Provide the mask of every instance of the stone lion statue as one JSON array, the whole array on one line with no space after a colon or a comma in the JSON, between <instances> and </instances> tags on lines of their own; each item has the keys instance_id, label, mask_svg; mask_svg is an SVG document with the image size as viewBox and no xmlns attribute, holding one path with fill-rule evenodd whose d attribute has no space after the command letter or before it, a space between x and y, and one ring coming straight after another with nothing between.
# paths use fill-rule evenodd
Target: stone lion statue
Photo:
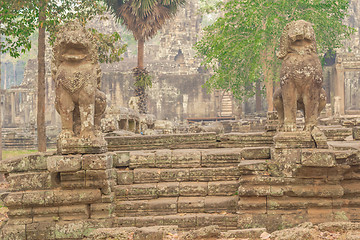
<instances>
[{"instance_id":1,"label":"stone lion statue","mask_svg":"<svg viewBox=\"0 0 360 240\"><path fill-rule=\"evenodd\" d=\"M106 143L100 130L100 122L106 108L106 97L104 93L100 91L101 71L98 61L98 55L95 41L90 33L77 21L73 21L63 26L57 34L56 42L53 49L52 72L52 77L55 83L55 88L56 94L55 105L57 112L61 115L62 130L58 137L58 151L63 154L74 153L97 153L106 151Z\"/></svg>"},{"instance_id":2,"label":"stone lion statue","mask_svg":"<svg viewBox=\"0 0 360 240\"><path fill-rule=\"evenodd\" d=\"M311 131L317 123L317 119L319 114L326 105L326 94L322 87L323 80L322 67L317 52L315 34L311 23L301 20L288 23L285 28L280 39L280 49L276 56L283 60L280 75L280 84L281 88L276 91L274 95L274 106L278 113L280 125L280 131L285 131L287 132L296 131L296 113L298 108L303 111L305 120L305 130Z\"/></svg>"}]
</instances>

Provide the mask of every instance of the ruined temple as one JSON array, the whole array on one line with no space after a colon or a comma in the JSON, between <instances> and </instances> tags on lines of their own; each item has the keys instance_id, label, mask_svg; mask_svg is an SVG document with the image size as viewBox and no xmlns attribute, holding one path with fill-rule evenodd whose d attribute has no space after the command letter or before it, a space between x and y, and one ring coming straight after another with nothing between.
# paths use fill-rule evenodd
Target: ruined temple
<instances>
[{"instance_id":1,"label":"ruined temple","mask_svg":"<svg viewBox=\"0 0 360 240\"><path fill-rule=\"evenodd\" d=\"M157 119L165 119L181 121L188 119L214 119L223 117L240 118L246 114L254 118L255 106L254 98L242 103L237 102L229 93L222 91L215 91L209 94L202 86L211 75L200 66L201 60L195 57L195 51L193 47L196 41L200 39L202 19L197 10L199 5L197 0L190 0L178 13L174 19L168 22L154 39L146 43L145 50L145 65L153 77L153 87L148 90L148 112L155 115ZM336 50L336 56L328 60L324 69L324 86L327 96L326 117L331 115L358 114L360 109L358 97L358 90L360 66L359 33L360 22L359 17L360 2L353 0L349 10L349 16L345 21L356 30L351 39L346 41L344 48ZM15 141L20 141L25 145L33 145L36 141L36 135L34 129L36 118L36 85L37 73L36 60L29 60L24 69L24 79L21 85L3 91L3 119L8 145L17 146ZM112 64L101 64L103 74L102 87L105 91L109 107L113 105L127 107L130 99L134 95L133 78L131 69L136 66L136 56L129 50L124 56L124 61ZM51 79L50 66L47 64L46 77L46 114L47 132L56 137L60 124L60 119L53 105L55 99L54 90L54 84ZM93 25L105 31L124 31L110 18L101 26ZM50 62L52 48L48 48L46 55ZM27 131L13 130L20 127L27 127ZM266 109L266 104L264 100L262 109ZM55 142L54 138L50 137L49 142Z\"/></svg>"}]
</instances>

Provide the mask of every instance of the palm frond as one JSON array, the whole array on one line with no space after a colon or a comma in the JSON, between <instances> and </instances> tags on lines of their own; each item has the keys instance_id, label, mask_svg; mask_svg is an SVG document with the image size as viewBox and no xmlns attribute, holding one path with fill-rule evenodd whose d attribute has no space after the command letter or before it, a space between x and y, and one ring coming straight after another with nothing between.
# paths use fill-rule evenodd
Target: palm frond
<instances>
[{"instance_id":1,"label":"palm frond","mask_svg":"<svg viewBox=\"0 0 360 240\"><path fill-rule=\"evenodd\" d=\"M131 31L132 31L135 38L137 40L141 38L146 39L152 38L163 25L167 19L171 19L175 14L179 7L185 4L186 0L104 0L107 5L109 10L115 15L117 19L122 20L126 27Z\"/></svg>"}]
</instances>

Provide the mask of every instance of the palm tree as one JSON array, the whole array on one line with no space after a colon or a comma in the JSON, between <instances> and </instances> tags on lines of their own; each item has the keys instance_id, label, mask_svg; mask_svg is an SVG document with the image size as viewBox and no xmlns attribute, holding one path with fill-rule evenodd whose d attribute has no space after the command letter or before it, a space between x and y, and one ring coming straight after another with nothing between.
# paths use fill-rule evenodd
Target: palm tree
<instances>
[{"instance_id":1,"label":"palm tree","mask_svg":"<svg viewBox=\"0 0 360 240\"><path fill-rule=\"evenodd\" d=\"M134 70L134 75L136 80L135 85L135 92L136 96L139 96L139 109L140 113L146 113L146 104L145 91L146 87L151 87L151 81L148 73L144 66L144 45L145 41L150 39L156 35L157 31L161 29L166 20L171 19L176 13L178 7L184 4L186 0L103 0L118 20L122 21L129 30L133 33L134 37L138 42L138 59L137 66Z\"/></svg>"}]
</instances>

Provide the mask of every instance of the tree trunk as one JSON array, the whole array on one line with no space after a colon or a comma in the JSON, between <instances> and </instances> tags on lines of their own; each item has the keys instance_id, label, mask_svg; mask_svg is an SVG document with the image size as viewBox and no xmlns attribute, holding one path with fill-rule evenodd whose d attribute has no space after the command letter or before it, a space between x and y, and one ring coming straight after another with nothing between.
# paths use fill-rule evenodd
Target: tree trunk
<instances>
[{"instance_id":1,"label":"tree trunk","mask_svg":"<svg viewBox=\"0 0 360 240\"><path fill-rule=\"evenodd\" d=\"M140 69L143 69L144 67L144 44L145 42L143 38L142 38L138 40L138 66L136 66Z\"/></svg>"},{"instance_id":2,"label":"tree trunk","mask_svg":"<svg viewBox=\"0 0 360 240\"><path fill-rule=\"evenodd\" d=\"M268 106L268 112L274 111L273 110L273 80L271 79L266 79L265 82L266 91L266 95Z\"/></svg>"},{"instance_id":3,"label":"tree trunk","mask_svg":"<svg viewBox=\"0 0 360 240\"><path fill-rule=\"evenodd\" d=\"M262 59L261 59L264 77L264 82L266 90L266 98L268 105L268 112L273 111L273 77L272 79L273 73L268 64L271 60L268 53L266 52L265 51L262 55Z\"/></svg>"},{"instance_id":4,"label":"tree trunk","mask_svg":"<svg viewBox=\"0 0 360 240\"><path fill-rule=\"evenodd\" d=\"M256 93L255 91L256 97L256 112L258 113L262 111L262 102L261 89L261 85L260 80L257 80L255 84L256 84Z\"/></svg>"},{"instance_id":5,"label":"tree trunk","mask_svg":"<svg viewBox=\"0 0 360 240\"><path fill-rule=\"evenodd\" d=\"M46 14L45 16L46 10L46 0L41 1L42 6L39 7L39 24L38 47L38 91L37 114L37 123L38 145L38 152L46 152L46 138L45 115L45 46L45 26Z\"/></svg>"},{"instance_id":6,"label":"tree trunk","mask_svg":"<svg viewBox=\"0 0 360 240\"><path fill-rule=\"evenodd\" d=\"M145 88L144 86L139 86L135 88L135 95L140 98L139 99L138 103L139 113L144 114L147 112L147 100ZM140 71L144 69L144 48L145 40L142 38L138 40L138 66L137 66L139 70L138 72L142 72L144 71Z\"/></svg>"}]
</instances>

